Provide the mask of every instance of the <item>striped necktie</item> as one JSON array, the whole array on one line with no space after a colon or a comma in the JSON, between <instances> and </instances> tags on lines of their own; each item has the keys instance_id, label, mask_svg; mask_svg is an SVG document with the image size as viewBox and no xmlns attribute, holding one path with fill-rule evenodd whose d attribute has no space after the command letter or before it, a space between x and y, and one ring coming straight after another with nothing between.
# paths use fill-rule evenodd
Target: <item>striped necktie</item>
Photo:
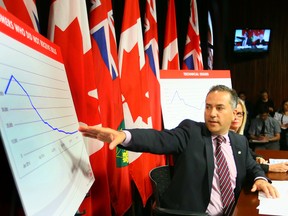
<instances>
[{"instance_id":1,"label":"striped necktie","mask_svg":"<svg viewBox=\"0 0 288 216\"><path fill-rule=\"evenodd\" d=\"M232 215L235 202L234 194L231 183L230 174L227 162L222 151L221 146L222 143L225 142L225 137L221 136L217 136L216 139L216 144L217 142L215 154L217 166L217 172L219 177L219 181L222 201L224 210L224 215L227 216Z\"/></svg>"}]
</instances>

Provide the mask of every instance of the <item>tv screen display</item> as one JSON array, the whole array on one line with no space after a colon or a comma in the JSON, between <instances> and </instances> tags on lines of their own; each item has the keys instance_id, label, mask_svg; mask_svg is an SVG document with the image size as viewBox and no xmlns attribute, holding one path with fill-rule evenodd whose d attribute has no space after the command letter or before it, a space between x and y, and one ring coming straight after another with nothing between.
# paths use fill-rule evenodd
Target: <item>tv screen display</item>
<instances>
[{"instance_id":1,"label":"tv screen display","mask_svg":"<svg viewBox=\"0 0 288 216\"><path fill-rule=\"evenodd\" d=\"M236 29L235 31L234 44L234 53L267 53L269 49L270 41L270 34L271 30L269 29Z\"/></svg>"}]
</instances>

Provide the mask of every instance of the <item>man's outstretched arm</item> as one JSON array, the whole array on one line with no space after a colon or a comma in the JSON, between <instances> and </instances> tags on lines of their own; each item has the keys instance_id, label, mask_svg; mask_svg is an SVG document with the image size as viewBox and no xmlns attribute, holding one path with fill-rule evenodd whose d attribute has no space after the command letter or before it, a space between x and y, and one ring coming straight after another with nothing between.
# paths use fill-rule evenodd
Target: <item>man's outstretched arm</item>
<instances>
[{"instance_id":1,"label":"man's outstretched arm","mask_svg":"<svg viewBox=\"0 0 288 216\"><path fill-rule=\"evenodd\" d=\"M126 137L126 135L123 131L119 131L109 128L102 127L96 126L80 126L78 130L83 134L81 135L92 138L97 139L104 142L109 143L109 149L114 149L117 145L121 144L125 141Z\"/></svg>"}]
</instances>

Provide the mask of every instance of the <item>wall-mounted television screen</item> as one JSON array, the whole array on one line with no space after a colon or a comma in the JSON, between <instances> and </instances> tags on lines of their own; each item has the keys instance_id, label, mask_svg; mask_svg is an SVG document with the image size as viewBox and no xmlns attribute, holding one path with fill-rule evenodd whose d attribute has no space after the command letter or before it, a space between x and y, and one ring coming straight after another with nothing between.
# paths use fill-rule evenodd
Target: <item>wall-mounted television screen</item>
<instances>
[{"instance_id":1,"label":"wall-mounted television screen","mask_svg":"<svg viewBox=\"0 0 288 216\"><path fill-rule=\"evenodd\" d=\"M250 54L257 53L267 53L269 49L270 41L270 34L271 30L269 29L235 29L234 46L234 53L252 53Z\"/></svg>"}]
</instances>

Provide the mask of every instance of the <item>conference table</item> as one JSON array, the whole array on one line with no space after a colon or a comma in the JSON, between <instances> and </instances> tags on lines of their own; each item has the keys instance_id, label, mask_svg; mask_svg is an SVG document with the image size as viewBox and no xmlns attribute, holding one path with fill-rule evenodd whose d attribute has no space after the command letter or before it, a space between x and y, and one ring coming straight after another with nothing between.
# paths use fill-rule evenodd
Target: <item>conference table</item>
<instances>
[{"instance_id":1,"label":"conference table","mask_svg":"<svg viewBox=\"0 0 288 216\"><path fill-rule=\"evenodd\" d=\"M254 216L259 215L258 213L258 209L256 209L259 204L258 196L258 192L251 193L250 189L252 188L244 187L241 192L236 206L234 211L233 216L241 216L245 215ZM267 160L270 158L277 159L288 159L288 151L272 150L256 150L256 153L262 156ZM275 173L269 172L265 175L272 180L288 180L288 173Z\"/></svg>"}]
</instances>

